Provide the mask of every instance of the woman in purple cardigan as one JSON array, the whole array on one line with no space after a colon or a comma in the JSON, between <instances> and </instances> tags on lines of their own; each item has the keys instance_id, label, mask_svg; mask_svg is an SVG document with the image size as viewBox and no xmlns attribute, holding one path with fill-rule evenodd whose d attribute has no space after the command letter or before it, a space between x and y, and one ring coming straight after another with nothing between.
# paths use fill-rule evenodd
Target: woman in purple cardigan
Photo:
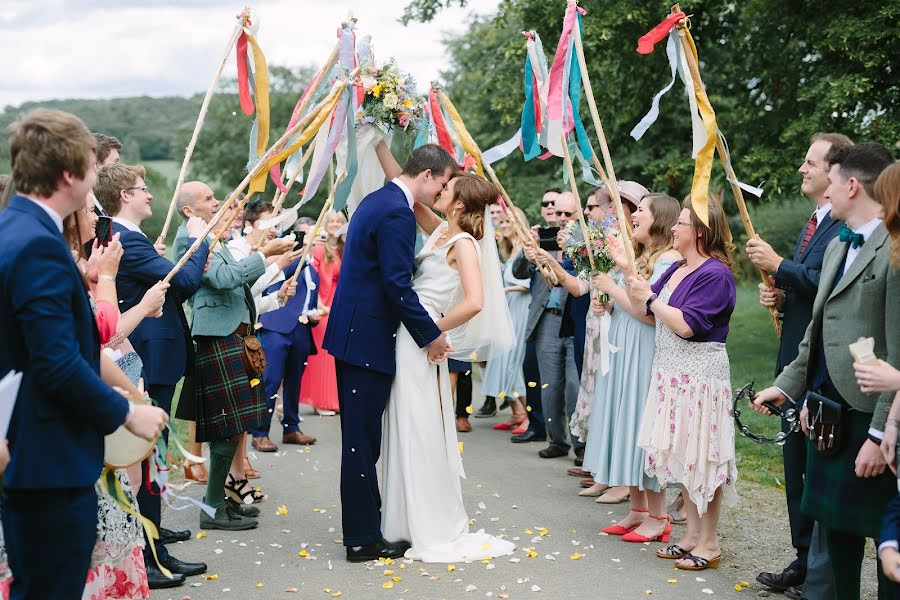
<instances>
[{"instance_id":1,"label":"woman in purple cardigan","mask_svg":"<svg viewBox=\"0 0 900 600\"><path fill-rule=\"evenodd\" d=\"M675 263L651 286L639 276L627 279L629 297L634 306L644 306L656 319L656 351L650 388L637 444L647 452L645 468L648 475L657 477L663 489L668 484L681 484L688 519L686 532L680 541L657 552L657 557L677 560L676 566L687 571L718 567L721 557L717 528L722 500L731 505L736 499L734 485L737 478L734 425L731 412L730 368L725 343L736 298L735 281L731 271L730 234L721 203L709 197L709 227L701 222L688 199L675 226L673 247L686 259Z\"/></svg>"}]
</instances>

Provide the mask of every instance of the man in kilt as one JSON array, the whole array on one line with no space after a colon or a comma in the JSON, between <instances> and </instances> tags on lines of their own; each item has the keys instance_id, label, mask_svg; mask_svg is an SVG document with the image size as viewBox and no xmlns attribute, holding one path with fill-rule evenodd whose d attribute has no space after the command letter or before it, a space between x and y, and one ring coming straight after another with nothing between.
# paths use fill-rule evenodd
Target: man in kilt
<instances>
[{"instance_id":1,"label":"man in kilt","mask_svg":"<svg viewBox=\"0 0 900 600\"><path fill-rule=\"evenodd\" d=\"M214 516L200 512L200 527L204 529L244 530L257 527L259 509L230 500L226 502L225 482L241 436L268 418L262 372L253 372L245 350L245 338L253 335L257 316L251 285L265 273L267 252L280 253L282 247L271 244L240 261L235 260L224 244L219 244L212 258L209 270L203 275L201 287L193 299L192 335L196 344L196 363L194 373L194 394L197 442L209 442L210 463L205 502L216 511ZM279 301L283 303L293 292L295 286L286 286L279 293Z\"/></svg>"},{"instance_id":2,"label":"man in kilt","mask_svg":"<svg viewBox=\"0 0 900 600\"><path fill-rule=\"evenodd\" d=\"M848 346L862 336L875 339L875 355L891 364L897 364L900 356L900 272L891 269L887 231L882 221L883 209L874 199L874 184L880 172L894 161L889 152L880 144L864 143L829 154L829 185L825 195L831 200L833 217L848 224L827 247L811 321L800 347L799 356L776 378L774 386L759 392L753 406L766 414L763 402L783 403L789 398L801 398L807 389L840 404L843 410L839 427L843 429L843 441L829 457L819 451L819 439L809 441L806 478L802 509L819 522L831 559L836 599L859 599L861 568L867 538L877 538L883 514L896 489L896 480L887 469L879 447L893 394L863 395L857 384ZM806 432L808 420L818 418L804 407L799 416ZM879 566L879 588L885 593L889 588Z\"/></svg>"}]
</instances>

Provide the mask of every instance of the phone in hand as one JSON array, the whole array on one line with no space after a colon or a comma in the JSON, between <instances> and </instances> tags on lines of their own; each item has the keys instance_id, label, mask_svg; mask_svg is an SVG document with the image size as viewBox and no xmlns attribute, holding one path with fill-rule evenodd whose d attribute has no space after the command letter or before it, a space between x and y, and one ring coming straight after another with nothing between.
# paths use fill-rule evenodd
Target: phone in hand
<instances>
[{"instance_id":1,"label":"phone in hand","mask_svg":"<svg viewBox=\"0 0 900 600\"><path fill-rule=\"evenodd\" d=\"M95 234L98 244L104 247L107 247L112 237L112 219L108 216L99 216L98 219L95 230Z\"/></svg>"},{"instance_id":2,"label":"phone in hand","mask_svg":"<svg viewBox=\"0 0 900 600\"><path fill-rule=\"evenodd\" d=\"M559 232L560 227L539 227L537 231L539 239L539 248L552 252L560 249L556 239Z\"/></svg>"}]
</instances>

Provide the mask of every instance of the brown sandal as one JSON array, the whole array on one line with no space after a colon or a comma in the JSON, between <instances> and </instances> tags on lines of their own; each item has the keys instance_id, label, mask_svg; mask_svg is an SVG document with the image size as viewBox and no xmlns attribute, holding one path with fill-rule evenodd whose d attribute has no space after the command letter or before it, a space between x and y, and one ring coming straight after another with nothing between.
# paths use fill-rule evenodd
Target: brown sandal
<instances>
[{"instance_id":1,"label":"brown sandal","mask_svg":"<svg viewBox=\"0 0 900 600\"><path fill-rule=\"evenodd\" d=\"M245 477L248 479L257 479L261 477L261 473L253 468L250 462L248 457L243 457L244 465Z\"/></svg>"},{"instance_id":2,"label":"brown sandal","mask_svg":"<svg viewBox=\"0 0 900 600\"><path fill-rule=\"evenodd\" d=\"M205 463L195 463L189 460L185 460L183 464L184 476L186 480L201 483L208 483L208 472Z\"/></svg>"},{"instance_id":3,"label":"brown sandal","mask_svg":"<svg viewBox=\"0 0 900 600\"><path fill-rule=\"evenodd\" d=\"M721 554L715 557L708 559L688 553L678 560L683 560L688 561L692 564L688 565L680 564L676 563L677 568L688 571L702 571L702 570L718 568L722 558Z\"/></svg>"}]
</instances>

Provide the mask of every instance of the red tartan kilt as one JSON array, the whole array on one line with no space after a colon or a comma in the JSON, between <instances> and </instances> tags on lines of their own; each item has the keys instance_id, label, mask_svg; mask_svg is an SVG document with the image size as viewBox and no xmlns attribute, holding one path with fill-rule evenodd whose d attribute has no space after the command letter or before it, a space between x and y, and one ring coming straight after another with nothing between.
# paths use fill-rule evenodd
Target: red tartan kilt
<instances>
[{"instance_id":1,"label":"red tartan kilt","mask_svg":"<svg viewBox=\"0 0 900 600\"><path fill-rule=\"evenodd\" d=\"M197 409L196 420L196 434L198 442L225 440L258 426L267 416L264 387L261 380L252 388L244 362L242 338L235 334L222 337L195 337L197 346L194 395Z\"/></svg>"}]
</instances>

